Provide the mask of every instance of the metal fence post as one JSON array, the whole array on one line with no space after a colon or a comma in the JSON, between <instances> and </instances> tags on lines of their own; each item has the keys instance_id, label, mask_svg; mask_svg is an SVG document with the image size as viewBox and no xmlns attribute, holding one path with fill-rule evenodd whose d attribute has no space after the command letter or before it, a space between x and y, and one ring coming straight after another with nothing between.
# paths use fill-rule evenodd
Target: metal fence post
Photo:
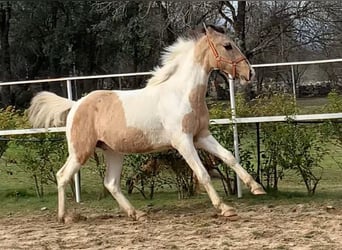
<instances>
[{"instance_id":1,"label":"metal fence post","mask_svg":"<svg viewBox=\"0 0 342 250\"><path fill-rule=\"evenodd\" d=\"M78 172L74 175L75 193L75 198L77 203L80 203L81 199L80 190L80 172ZM72 90L71 81L69 78L67 81L67 93L68 99L72 100L73 99Z\"/></svg>"},{"instance_id":2,"label":"metal fence post","mask_svg":"<svg viewBox=\"0 0 342 250\"><path fill-rule=\"evenodd\" d=\"M236 120L235 93L234 84L234 80L231 78L229 78L230 99L232 116L233 126L234 147L235 157L238 163L240 162L239 151L238 131L237 124L235 118ZM238 198L241 198L242 196L241 181L239 177L237 176L236 175L237 187L237 194Z\"/></svg>"},{"instance_id":3,"label":"metal fence post","mask_svg":"<svg viewBox=\"0 0 342 250\"><path fill-rule=\"evenodd\" d=\"M294 70L294 65L291 65L291 75L292 81L293 93L295 104L296 102L296 84Z\"/></svg>"}]
</instances>

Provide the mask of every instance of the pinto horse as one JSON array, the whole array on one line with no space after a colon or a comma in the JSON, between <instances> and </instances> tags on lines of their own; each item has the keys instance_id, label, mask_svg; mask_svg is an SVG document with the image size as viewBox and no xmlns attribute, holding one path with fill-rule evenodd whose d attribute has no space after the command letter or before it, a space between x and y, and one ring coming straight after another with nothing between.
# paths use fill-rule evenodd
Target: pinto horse
<instances>
[{"instance_id":1,"label":"pinto horse","mask_svg":"<svg viewBox=\"0 0 342 250\"><path fill-rule=\"evenodd\" d=\"M235 210L223 202L212 185L209 174L203 165L196 150L200 148L218 157L235 171L240 178L250 189L253 194L265 194L264 190L235 159L231 152L222 147L211 134L208 128L209 122L209 114L205 99L209 75L212 70L219 70L229 77L239 78L242 83L250 82L254 72L248 61L231 39L227 36L222 28L214 26L207 26L188 37L181 37L172 45L166 49L162 57L162 65L154 70L153 75L148 81L146 87L138 90L119 91L97 90L76 101L66 99L49 92L40 92L32 100L29 110L29 119L34 127L66 126L66 135L69 155L65 164L57 173L58 191L58 221L66 222L65 189L74 174L80 170L97 147L103 150L106 163L105 186L128 216L135 220L143 216L143 212L136 210L123 194L120 187L120 181L124 155L132 153L145 153L174 148L182 155L208 194L214 207L220 210L221 214L232 219L237 216Z\"/></svg>"}]
</instances>

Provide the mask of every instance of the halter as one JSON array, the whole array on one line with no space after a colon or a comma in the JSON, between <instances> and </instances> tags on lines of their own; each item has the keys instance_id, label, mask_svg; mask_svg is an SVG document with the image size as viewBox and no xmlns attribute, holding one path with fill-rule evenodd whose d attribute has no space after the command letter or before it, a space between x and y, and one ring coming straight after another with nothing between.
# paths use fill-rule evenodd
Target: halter
<instances>
[{"instance_id":1,"label":"halter","mask_svg":"<svg viewBox=\"0 0 342 250\"><path fill-rule=\"evenodd\" d=\"M230 60L219 55L219 54L214 44L207 34L206 33L207 40L210 48L216 60L217 66L216 68L219 70L222 62L227 63L232 65L232 78L235 79L236 75L236 65L243 61L247 61L247 59L243 56L240 57L234 60Z\"/></svg>"}]
</instances>

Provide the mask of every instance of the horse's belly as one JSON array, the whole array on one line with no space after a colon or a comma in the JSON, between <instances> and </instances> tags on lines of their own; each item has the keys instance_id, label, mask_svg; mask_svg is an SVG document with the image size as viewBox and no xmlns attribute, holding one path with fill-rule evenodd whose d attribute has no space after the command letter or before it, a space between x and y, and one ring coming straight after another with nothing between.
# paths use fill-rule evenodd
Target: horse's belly
<instances>
[{"instance_id":1,"label":"horse's belly","mask_svg":"<svg viewBox=\"0 0 342 250\"><path fill-rule=\"evenodd\" d=\"M130 127L123 130L112 130L109 134L107 130L99 139L101 141L107 146L113 150L117 152L124 153L146 153L150 152L159 151L170 147L169 141L158 133L154 133L150 131L149 132L145 131L135 128Z\"/></svg>"}]
</instances>

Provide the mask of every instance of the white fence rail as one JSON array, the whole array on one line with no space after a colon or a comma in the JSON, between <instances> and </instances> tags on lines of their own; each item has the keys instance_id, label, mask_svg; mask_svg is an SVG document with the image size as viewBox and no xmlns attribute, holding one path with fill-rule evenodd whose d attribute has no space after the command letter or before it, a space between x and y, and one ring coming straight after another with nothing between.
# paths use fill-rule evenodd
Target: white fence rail
<instances>
[{"instance_id":1,"label":"white fence rail","mask_svg":"<svg viewBox=\"0 0 342 250\"><path fill-rule=\"evenodd\" d=\"M256 123L277 122L284 122L288 120L289 119L300 122L301 121L320 121L325 120L342 119L342 113L329 113L325 114L313 114L301 115L279 116L272 116L250 117L244 117L232 119L212 119L210 120L211 124L231 124L238 123L236 124L251 123Z\"/></svg>"},{"instance_id":2,"label":"white fence rail","mask_svg":"<svg viewBox=\"0 0 342 250\"><path fill-rule=\"evenodd\" d=\"M315 64L319 64L332 63L342 62L342 58L338 59L328 59L324 60L306 61L294 62L276 63L262 64L258 64L252 65L254 68L267 67L286 66L303 65Z\"/></svg>"},{"instance_id":3,"label":"white fence rail","mask_svg":"<svg viewBox=\"0 0 342 250\"><path fill-rule=\"evenodd\" d=\"M232 94L231 99L232 119L214 119L210 120L211 124L234 124L234 141L236 156L239 160L238 151L237 124L242 123L253 123L276 122L280 122L285 121L290 118L296 121L305 121L342 119L342 113L320 114L298 115L287 117L289 116L278 116L254 117L236 118L235 113L235 104L234 94ZM2 82L0 83L0 87L4 86L26 84L60 82L64 81L66 82L68 98L72 100L72 94L71 81L78 80L111 78L151 75L153 72L140 72L138 73L110 74L108 75L84 76L70 77L50 79L24 81ZM59 127L57 128L52 128L44 129L45 128L32 129L0 130L0 136L16 135L33 134L51 132L64 132L66 127ZM312 61L293 62L251 65L255 68L283 66L290 66L293 74L293 66L296 65L321 64L326 63L335 63L342 62L342 58L340 59L335 59ZM80 202L79 181L77 174L75 178L76 186L76 201ZM238 197L242 197L240 185L238 183ZM231 94L234 89L230 86ZM293 93L295 94L295 87L294 86ZM293 80L293 87L294 85L294 77ZM232 85L231 80L229 85Z\"/></svg>"},{"instance_id":4,"label":"white fence rail","mask_svg":"<svg viewBox=\"0 0 342 250\"><path fill-rule=\"evenodd\" d=\"M68 98L72 98L71 81L78 80L94 79L113 78L123 77L142 76L151 75L153 72L140 72L136 73L132 73L112 74L105 75L85 76L80 76L59 78L36 80L17 81L7 82L1 82L0 87L3 86L13 85L30 84L44 83L59 82L65 81L67 84L68 94ZM244 118L222 119L217 119L211 120L211 123L220 124L252 123L275 122L285 121L288 118L285 116L270 116L268 117L248 117ZM304 65L313 64L336 63L342 62L342 58L338 59L319 60L313 61L290 62L282 63L258 64L251 65L255 68L268 67L285 66ZM0 136L11 135L29 134L33 134L49 132L65 132L64 126L59 128L37 129L26 129L4 130L0 130ZM342 113L337 113L335 114L325 114L303 115L298 115L290 118L297 121L310 120L337 119L342 119Z\"/></svg>"}]
</instances>

